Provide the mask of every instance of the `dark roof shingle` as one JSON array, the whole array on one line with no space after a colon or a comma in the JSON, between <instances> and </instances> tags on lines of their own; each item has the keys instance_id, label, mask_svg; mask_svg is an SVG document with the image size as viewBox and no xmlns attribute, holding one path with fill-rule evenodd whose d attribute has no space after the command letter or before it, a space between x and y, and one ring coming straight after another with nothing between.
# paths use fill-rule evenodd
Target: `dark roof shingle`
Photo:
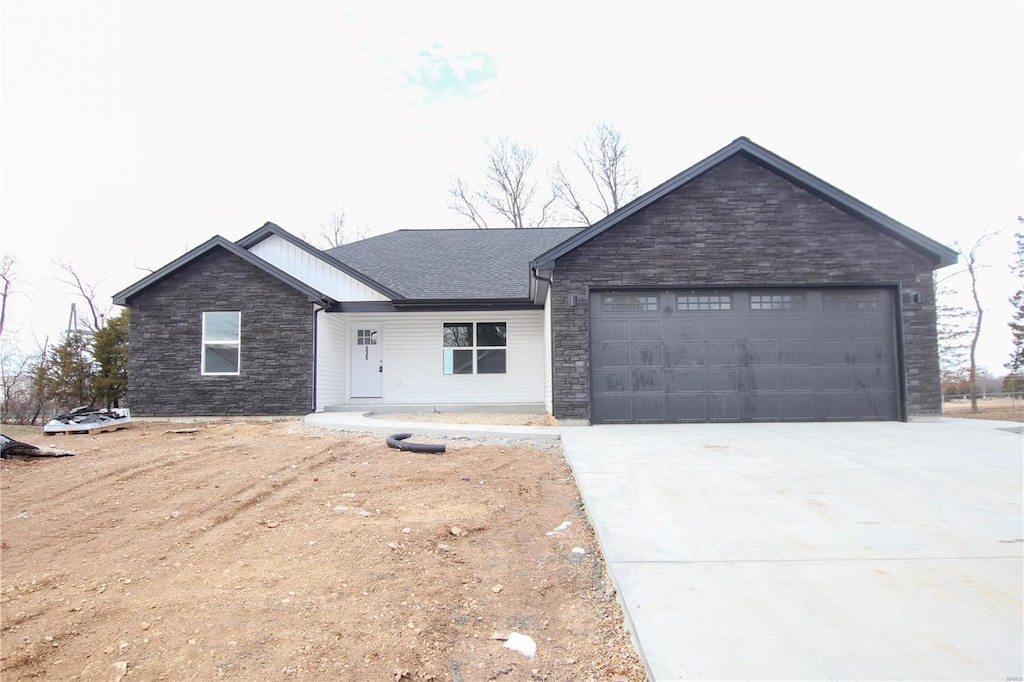
<instances>
[{"instance_id":1,"label":"dark roof shingle","mask_svg":"<svg viewBox=\"0 0 1024 682\"><path fill-rule=\"evenodd\" d=\"M329 249L325 252L408 299L417 300L468 299L524 299L530 296L530 261L579 232L581 228L565 228L400 230Z\"/></svg>"}]
</instances>

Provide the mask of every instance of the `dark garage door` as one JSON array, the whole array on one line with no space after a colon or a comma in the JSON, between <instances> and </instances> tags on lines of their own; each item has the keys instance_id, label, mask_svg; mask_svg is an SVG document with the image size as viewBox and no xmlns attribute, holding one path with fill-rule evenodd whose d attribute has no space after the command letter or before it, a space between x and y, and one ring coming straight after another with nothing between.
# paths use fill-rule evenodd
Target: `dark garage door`
<instances>
[{"instance_id":1,"label":"dark garage door","mask_svg":"<svg viewBox=\"0 0 1024 682\"><path fill-rule=\"evenodd\" d=\"M892 292L888 289L754 290L697 290L598 292L590 294L592 423L641 422L891 420L899 418L898 381Z\"/></svg>"}]
</instances>

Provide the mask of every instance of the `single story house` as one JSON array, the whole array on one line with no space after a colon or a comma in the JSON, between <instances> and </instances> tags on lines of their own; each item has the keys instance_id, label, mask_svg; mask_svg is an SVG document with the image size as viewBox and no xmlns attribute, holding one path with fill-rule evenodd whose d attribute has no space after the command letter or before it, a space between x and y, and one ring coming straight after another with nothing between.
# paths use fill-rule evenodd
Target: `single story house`
<instances>
[{"instance_id":1,"label":"single story house","mask_svg":"<svg viewBox=\"0 0 1024 682\"><path fill-rule=\"evenodd\" d=\"M131 309L128 403L137 416L300 414L333 409L408 407L454 409L469 406L544 410L566 423L750 421L895 420L938 415L941 410L933 270L955 263L957 254L742 137L587 228L402 230L322 251L270 222L234 243L218 235L115 295L114 302Z\"/></svg>"}]
</instances>

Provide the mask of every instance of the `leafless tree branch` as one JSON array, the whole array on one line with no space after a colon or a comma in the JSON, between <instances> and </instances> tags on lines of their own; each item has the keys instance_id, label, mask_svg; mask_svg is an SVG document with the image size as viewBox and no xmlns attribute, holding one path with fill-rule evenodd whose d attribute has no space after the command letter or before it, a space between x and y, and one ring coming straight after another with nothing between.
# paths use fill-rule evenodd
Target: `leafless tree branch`
<instances>
[{"instance_id":1,"label":"leafless tree branch","mask_svg":"<svg viewBox=\"0 0 1024 682\"><path fill-rule=\"evenodd\" d=\"M8 300L15 277L15 257L10 254L5 254L0 262L0 280L2 280L2 301L0 301L0 335L2 335L6 318L6 312Z\"/></svg>"},{"instance_id":2,"label":"leafless tree branch","mask_svg":"<svg viewBox=\"0 0 1024 682\"><path fill-rule=\"evenodd\" d=\"M484 229L489 227L483 215L480 213L471 197L467 184L461 177L453 178L449 187L449 199L448 206L450 209L472 221L477 228Z\"/></svg>"},{"instance_id":3,"label":"leafless tree branch","mask_svg":"<svg viewBox=\"0 0 1024 682\"><path fill-rule=\"evenodd\" d=\"M557 167L554 180L555 192L575 219L583 218L584 224L591 224L590 211L583 208L584 204L603 217L613 212L637 195L639 186L639 177L627 161L629 147L623 135L609 123L600 122L594 131L575 144L572 152L582 167L592 188L594 198L581 203L579 192L573 188L564 171Z\"/></svg>"},{"instance_id":4,"label":"leafless tree branch","mask_svg":"<svg viewBox=\"0 0 1024 682\"><path fill-rule=\"evenodd\" d=\"M89 318L83 322L87 330L94 333L102 327L110 308L102 311L97 307L98 292L97 294L98 284L94 283L90 284L83 281L70 262L61 260L56 263L71 279L59 281L69 286L86 302L89 313Z\"/></svg>"},{"instance_id":5,"label":"leafless tree branch","mask_svg":"<svg viewBox=\"0 0 1024 682\"><path fill-rule=\"evenodd\" d=\"M554 193L558 200L566 207L570 214L569 220L585 225L590 225L592 222L584 207L585 202L577 195L561 164L556 164L553 173L552 184Z\"/></svg>"},{"instance_id":6,"label":"leafless tree branch","mask_svg":"<svg viewBox=\"0 0 1024 682\"><path fill-rule=\"evenodd\" d=\"M485 207L509 222L514 228L537 227L544 226L550 218L550 210L555 200L555 196L537 205L538 184L532 177L537 152L529 145L516 142L503 135L497 141L488 143L488 152L485 165L486 185L484 191L471 192L466 182L460 178L455 178L449 189L449 208L472 221L479 228L489 227L480 207Z\"/></svg>"},{"instance_id":7,"label":"leafless tree branch","mask_svg":"<svg viewBox=\"0 0 1024 682\"><path fill-rule=\"evenodd\" d=\"M961 273L967 273L973 305L970 314L973 318L971 329L971 338L968 354L968 376L972 413L978 413L977 396L977 386L978 370L976 360L976 352L981 334L984 311L980 298L978 287L979 272L986 267L979 263L979 252L984 243L996 235L999 231L984 234L976 240L970 248L966 249L958 243L954 243L954 247L958 253L964 260L964 267Z\"/></svg>"}]
</instances>

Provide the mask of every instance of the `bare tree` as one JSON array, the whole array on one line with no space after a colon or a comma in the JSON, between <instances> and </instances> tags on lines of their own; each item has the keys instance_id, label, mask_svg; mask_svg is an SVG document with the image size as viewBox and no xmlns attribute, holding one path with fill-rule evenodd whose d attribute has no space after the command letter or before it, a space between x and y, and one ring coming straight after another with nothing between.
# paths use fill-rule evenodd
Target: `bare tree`
<instances>
[{"instance_id":1,"label":"bare tree","mask_svg":"<svg viewBox=\"0 0 1024 682\"><path fill-rule=\"evenodd\" d=\"M2 300L0 300L0 337L2 335L6 319L7 306L9 297L12 292L12 286L15 280L15 257L10 254L5 254L0 262L0 281L2 281Z\"/></svg>"},{"instance_id":2,"label":"bare tree","mask_svg":"<svg viewBox=\"0 0 1024 682\"><path fill-rule=\"evenodd\" d=\"M483 191L471 192L465 180L459 177L453 179L449 189L449 208L469 219L479 228L488 227L481 210L482 204L509 222L514 228L543 227L551 217L551 209L556 197L538 197L538 184L533 177L536 152L532 146L516 142L503 135L495 143L490 143L486 160L486 186Z\"/></svg>"},{"instance_id":3,"label":"bare tree","mask_svg":"<svg viewBox=\"0 0 1024 682\"><path fill-rule=\"evenodd\" d=\"M949 276L967 275L972 307L965 308L967 319L966 327L969 331L970 340L967 346L967 387L969 391L972 413L978 413L977 395L978 371L976 360L976 353L981 334L984 315L984 309L981 303L978 286L980 272L985 266L979 262L979 252L984 243L998 233L998 231L982 234L968 249L955 242L954 247L964 264L962 269Z\"/></svg>"},{"instance_id":4,"label":"bare tree","mask_svg":"<svg viewBox=\"0 0 1024 682\"><path fill-rule=\"evenodd\" d=\"M67 274L70 279L63 279L59 280L73 289L86 303L89 317L82 322L88 331L94 333L103 327L106 318L111 308L102 309L98 305L98 283L87 283L82 280L69 261L57 261L57 265ZM77 318L77 313L74 313Z\"/></svg>"},{"instance_id":5,"label":"bare tree","mask_svg":"<svg viewBox=\"0 0 1024 682\"><path fill-rule=\"evenodd\" d=\"M590 187L590 198L584 198L581 190L570 180L569 175L561 164L557 164L554 170L552 182L555 194L573 221L588 225L610 214L638 195L639 177L627 160L629 147L623 135L612 125L601 121L594 131L575 143L572 153L580 163L586 176L584 183Z\"/></svg>"},{"instance_id":6,"label":"bare tree","mask_svg":"<svg viewBox=\"0 0 1024 682\"><path fill-rule=\"evenodd\" d=\"M484 216L478 210L466 183L462 178L456 177L452 179L449 189L449 208L472 221L477 228L484 229L489 227Z\"/></svg>"},{"instance_id":7,"label":"bare tree","mask_svg":"<svg viewBox=\"0 0 1024 682\"><path fill-rule=\"evenodd\" d=\"M955 303L958 293L947 285L943 285L936 291L937 313L937 331L940 371L940 378L943 397L959 396L969 392L969 372L967 364L969 345L971 311Z\"/></svg>"},{"instance_id":8,"label":"bare tree","mask_svg":"<svg viewBox=\"0 0 1024 682\"><path fill-rule=\"evenodd\" d=\"M25 410L28 400L30 386L27 380L31 360L29 356L18 353L16 349L3 342L0 346L0 420L4 423L23 423L26 417Z\"/></svg>"},{"instance_id":9,"label":"bare tree","mask_svg":"<svg viewBox=\"0 0 1024 682\"><path fill-rule=\"evenodd\" d=\"M332 212L328 219L320 225L320 230L313 241L324 249L334 248L355 241L365 239L369 234L369 226L364 225L360 228L351 228L347 223L345 209L341 208ZM304 236L305 240L310 240Z\"/></svg>"}]
</instances>

